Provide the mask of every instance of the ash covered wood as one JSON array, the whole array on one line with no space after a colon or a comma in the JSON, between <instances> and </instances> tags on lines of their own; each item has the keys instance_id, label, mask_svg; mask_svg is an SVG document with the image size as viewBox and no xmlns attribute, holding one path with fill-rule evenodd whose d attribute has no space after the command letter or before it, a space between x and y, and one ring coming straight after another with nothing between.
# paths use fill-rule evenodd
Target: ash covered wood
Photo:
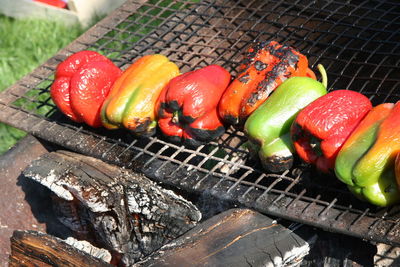
<instances>
[{"instance_id":1,"label":"ash covered wood","mask_svg":"<svg viewBox=\"0 0 400 267\"><path fill-rule=\"evenodd\" d=\"M304 256L308 254L309 250L309 244L290 230L277 223L268 217L254 211L246 209L232 209L213 217L192 229L188 232L174 241L165 245L159 250L140 262L136 263L135 266L233 266L295 266L299 264Z\"/></svg>"},{"instance_id":2,"label":"ash covered wood","mask_svg":"<svg viewBox=\"0 0 400 267\"><path fill-rule=\"evenodd\" d=\"M379 243L375 246L377 247L377 252L374 256L374 264L376 267L395 266L400 266L400 247L396 247L381 243Z\"/></svg>"},{"instance_id":3,"label":"ash covered wood","mask_svg":"<svg viewBox=\"0 0 400 267\"><path fill-rule=\"evenodd\" d=\"M105 249L101 248L98 248L94 246L90 243L84 240L78 240L72 237L68 237L67 239L63 240L67 244L72 246L79 250L89 254L94 257L102 260L108 263L110 263L112 259L112 257L109 251Z\"/></svg>"},{"instance_id":4,"label":"ash covered wood","mask_svg":"<svg viewBox=\"0 0 400 267\"><path fill-rule=\"evenodd\" d=\"M69 266L71 267L86 266L111 267L112 265L81 250L72 245L69 244L60 239L43 233L32 231L14 231L13 235L11 238L11 254L9 260L9 266ZM96 251L96 253L101 252L101 250L90 246L91 253L92 252ZM86 248L90 247L86 244Z\"/></svg>"},{"instance_id":5,"label":"ash covered wood","mask_svg":"<svg viewBox=\"0 0 400 267\"><path fill-rule=\"evenodd\" d=\"M24 171L24 175L36 181L49 188L55 194L53 203L58 217L62 223L74 231L79 239L86 239L101 247L109 249L122 265L129 265L159 248L164 244L176 238L195 226L201 218L201 214L193 204L169 190L165 190L142 175L104 162L97 159L65 151L59 151L46 154L34 162Z\"/></svg>"}]
</instances>

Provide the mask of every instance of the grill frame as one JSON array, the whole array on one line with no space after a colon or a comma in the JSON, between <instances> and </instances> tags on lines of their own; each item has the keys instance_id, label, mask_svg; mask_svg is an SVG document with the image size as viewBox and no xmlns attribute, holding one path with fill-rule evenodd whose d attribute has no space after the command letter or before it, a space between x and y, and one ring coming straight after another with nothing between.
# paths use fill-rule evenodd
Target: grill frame
<instances>
[{"instance_id":1,"label":"grill frame","mask_svg":"<svg viewBox=\"0 0 400 267\"><path fill-rule=\"evenodd\" d=\"M400 99L400 79L395 77L395 71L400 69L396 51L400 45L391 40L400 36L399 30L391 32L386 27L398 25L398 18L386 19L387 14L400 14L400 5L393 2L375 2L375 9L383 12L379 22L390 25L380 29L371 27L377 19L368 17L375 11L360 15L358 9L365 9L366 1L359 5L346 3L352 11L351 15L341 10L345 7L340 1L322 1L317 3L299 0L291 6L280 1L270 1L276 10L259 16L258 11L269 7L266 2L259 7L253 7L258 1L240 1L218 0L203 1L199 3L181 0L171 1L164 8L157 5L165 0L154 3L127 0L127 2L45 63L0 94L0 121L30 133L35 136L77 152L95 157L142 172L154 180L196 194L209 194L270 215L369 240L400 246L400 207L381 209L359 202L341 187L336 190L327 186L339 186L339 182L330 182L325 186L312 185L314 180L318 182L334 178L321 176L307 166L297 163L295 168L280 174L268 174L261 171L259 164L246 158L245 162L233 160L229 158L244 153L240 146L243 142L243 134L231 128L219 141L193 149L167 142L160 136L144 139L136 139L124 130L112 132L102 129L93 129L69 121L57 111L46 96L56 66L71 53L90 48L105 52L107 56L117 53L113 60L119 66L126 68L131 60L145 53L163 52L181 67L182 72L212 63L218 63L230 70L233 76L239 63L238 53L226 50L232 46L242 53L253 37L268 37L290 42L310 58L311 67L320 62L324 64L331 78L330 89L336 89L344 84L350 88L362 85L358 91L370 97L374 104ZM373 37L389 34L388 41L381 41L375 48L374 43L364 36L369 29L374 32ZM117 39L109 33L126 38L118 41L126 46L119 50L108 47ZM218 167L224 164L230 169L237 168L239 173L223 174ZM266 23L273 29L261 32L257 29L267 17ZM135 29L136 43L130 43L131 27ZM174 4L189 4L187 9L175 9ZM320 27L330 25L327 29L315 31L309 24ZM363 40L367 43L358 50L353 47ZM26 102L38 103L33 111ZM341 32L335 28L347 26L351 28ZM355 75L346 74L356 65ZM347 38L351 40L341 46L336 45ZM330 43L321 40L335 35ZM392 50L382 49L386 45L394 45ZM251 29L237 37L241 29ZM358 35L352 38L351 34L359 28ZM346 14L354 20L352 24L347 21ZM302 21L299 27L292 24L298 20ZM339 50L336 59L331 50ZM372 73L372 77L363 76L363 72ZM352 55L349 60L341 58L348 54ZM315 35L317 40L303 39ZM386 85L391 89L387 92L383 90ZM150 14L153 10L159 10L158 14ZM221 156L217 154L222 150L226 153ZM28 94L33 91L37 92L32 97ZM341 202L341 197L351 200ZM328 201L323 192L329 193ZM329 7L335 11L323 11ZM376 85L375 91L368 91ZM20 99L26 99L19 106ZM288 19L284 12L289 11ZM178 45L187 45L183 49ZM374 59L378 55L383 59ZM330 197L336 193L338 197ZM272 21L275 16L278 20Z\"/></svg>"}]
</instances>

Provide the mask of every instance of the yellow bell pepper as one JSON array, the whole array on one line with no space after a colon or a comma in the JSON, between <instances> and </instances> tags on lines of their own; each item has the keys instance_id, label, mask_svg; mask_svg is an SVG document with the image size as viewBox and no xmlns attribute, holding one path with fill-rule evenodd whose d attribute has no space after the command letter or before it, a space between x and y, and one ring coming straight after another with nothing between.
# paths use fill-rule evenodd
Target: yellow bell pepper
<instances>
[{"instance_id":1,"label":"yellow bell pepper","mask_svg":"<svg viewBox=\"0 0 400 267\"><path fill-rule=\"evenodd\" d=\"M103 125L107 128L114 129L124 127L130 130L137 135L150 135L154 133L156 125L154 107L160 93L166 84L173 78L179 75L179 68L165 56L158 54L153 55L147 55L140 58L131 65L114 84L109 94L102 107L101 116Z\"/></svg>"}]
</instances>

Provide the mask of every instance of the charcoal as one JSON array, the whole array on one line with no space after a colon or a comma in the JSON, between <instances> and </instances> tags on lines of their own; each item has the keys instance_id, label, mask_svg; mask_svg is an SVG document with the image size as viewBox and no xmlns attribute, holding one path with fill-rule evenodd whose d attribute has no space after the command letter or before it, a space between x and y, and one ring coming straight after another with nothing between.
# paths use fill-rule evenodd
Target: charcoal
<instances>
[{"instance_id":1,"label":"charcoal","mask_svg":"<svg viewBox=\"0 0 400 267\"><path fill-rule=\"evenodd\" d=\"M54 193L53 202L57 218L75 233L78 239L85 239L111 251L114 258L120 259L120 265L130 265L164 245L194 227L201 218L201 214L193 204L169 190L164 189L141 174L109 164L94 158L66 151L58 151L46 154L35 161L24 171L24 175L47 187Z\"/></svg>"},{"instance_id":2,"label":"charcoal","mask_svg":"<svg viewBox=\"0 0 400 267\"><path fill-rule=\"evenodd\" d=\"M312 246L308 255L303 260L300 267L328 266L331 267L348 267L361 266L366 267L371 266L380 266L374 263L374 256L376 253L376 246L367 241L357 238L336 233L327 232L322 230L309 227L305 227L302 231L296 231L297 234L303 236L305 232L313 232L315 235L315 241ZM399 266L397 265L383 265L386 266Z\"/></svg>"},{"instance_id":3,"label":"charcoal","mask_svg":"<svg viewBox=\"0 0 400 267\"><path fill-rule=\"evenodd\" d=\"M109 267L114 266L107 262L90 254L71 245L61 239L55 237L44 233L29 230L25 231L14 231L13 235L11 238L11 254L9 260L9 267L26 266L66 266L73 267L86 266ZM92 247L90 249L97 252L102 250Z\"/></svg>"},{"instance_id":4,"label":"charcoal","mask_svg":"<svg viewBox=\"0 0 400 267\"><path fill-rule=\"evenodd\" d=\"M166 245L143 260L135 264L136 267L161 266L228 266L232 267L237 266L295 266L299 264L304 256L308 254L310 245L291 230L279 224L270 218L252 210L246 209L230 209L205 221L189 231L182 236Z\"/></svg>"}]
</instances>

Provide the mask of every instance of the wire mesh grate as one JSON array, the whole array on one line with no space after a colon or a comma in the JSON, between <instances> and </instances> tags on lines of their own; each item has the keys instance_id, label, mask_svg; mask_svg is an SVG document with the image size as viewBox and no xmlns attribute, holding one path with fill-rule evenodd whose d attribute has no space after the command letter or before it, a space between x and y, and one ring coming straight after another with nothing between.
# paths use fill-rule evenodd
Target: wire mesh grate
<instances>
[{"instance_id":1,"label":"wire mesh grate","mask_svg":"<svg viewBox=\"0 0 400 267\"><path fill-rule=\"evenodd\" d=\"M286 1L180 0L165 0L129 1L33 72L0 95L0 120L44 139L61 145L69 149L96 157L143 172L153 179L198 194L205 192L269 214L335 231L376 241L400 245L399 207L377 208L357 200L332 176L320 175L306 165L296 161L295 167L280 174L265 173L258 162L250 157L243 147L246 138L242 132L231 128L218 140L194 149L169 142L159 135L149 138L136 138L125 130L109 131L102 129L94 129L70 121L57 110L49 96L49 90L56 66L70 54L85 49L98 51L109 57L123 69L129 66L135 58L147 54L162 53L176 63L183 72L213 64L220 64L235 75L243 53L254 40L275 40L295 47L308 57L311 67L323 63L328 73L330 90L346 88L360 92L368 96L374 104L397 101L400 97L400 4L395 1L304 1L300 0L290 3Z\"/></svg>"}]
</instances>

